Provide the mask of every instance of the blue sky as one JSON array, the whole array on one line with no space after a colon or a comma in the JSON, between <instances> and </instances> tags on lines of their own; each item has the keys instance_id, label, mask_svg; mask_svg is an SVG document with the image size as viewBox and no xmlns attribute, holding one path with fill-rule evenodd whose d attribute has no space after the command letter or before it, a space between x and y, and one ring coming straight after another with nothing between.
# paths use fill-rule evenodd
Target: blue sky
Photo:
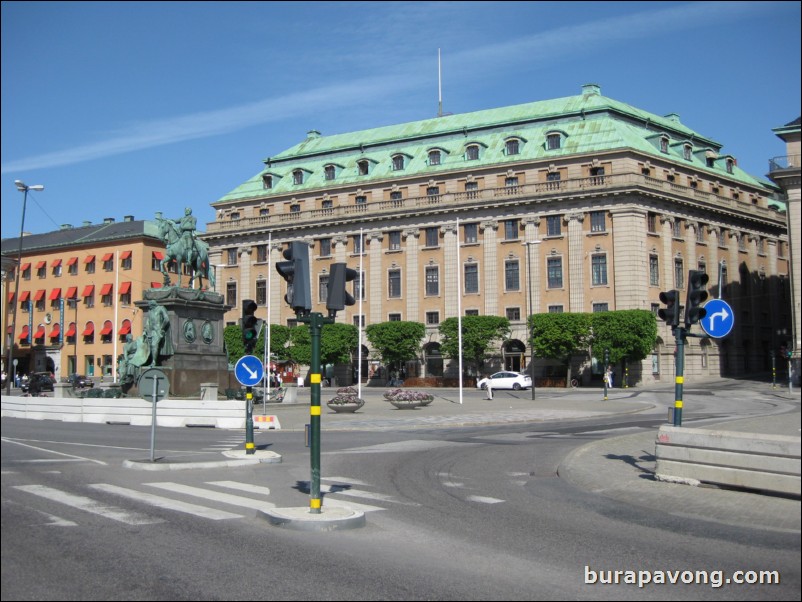
<instances>
[{"instance_id":1,"label":"blue sky","mask_svg":"<svg viewBox=\"0 0 802 602\"><path fill-rule=\"evenodd\" d=\"M763 178L770 158L786 154L784 145L771 130L800 116L800 2L236 2L2 2L2 238L19 236L23 200L13 181L45 185L45 191L29 193L24 230L37 233L108 218L152 219L157 210L174 219L192 206L202 231L214 215L210 205L261 170L263 160L301 141L312 128L328 135L434 117L438 107L437 51L442 51L443 112L460 113L579 94L583 83L598 83L604 95L656 114L678 113L685 125L723 144L747 172Z\"/></svg>"}]
</instances>

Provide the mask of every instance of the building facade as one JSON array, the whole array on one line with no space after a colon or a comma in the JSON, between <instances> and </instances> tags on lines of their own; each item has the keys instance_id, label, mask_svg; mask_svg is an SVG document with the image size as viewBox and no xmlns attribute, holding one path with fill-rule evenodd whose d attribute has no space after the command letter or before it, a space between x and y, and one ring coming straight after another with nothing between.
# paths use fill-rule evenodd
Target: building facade
<instances>
[{"instance_id":1,"label":"building facade","mask_svg":"<svg viewBox=\"0 0 802 602\"><path fill-rule=\"evenodd\" d=\"M259 317L290 325L296 319L283 300L286 288L274 267L288 241L305 240L311 251L313 310L324 313L330 263L343 262L362 272L353 289L359 303L338 314L338 320L355 324L402 320L422 322L428 327L416 373L435 377L450 369L439 355L438 323L457 314L503 315L511 321L512 336L496 350L497 367L525 370L531 361L525 322L528 314L547 312L588 312L633 309L658 310L660 291L678 289L684 299L688 269L707 271L711 294L726 299L737 313L734 333L722 340L690 339L686 354L686 375L715 376L766 371L782 330L790 324L789 253L785 208L776 185L745 173L719 143L683 125L678 115L658 116L602 95L599 86L587 85L575 96L330 136L311 131L302 143L264 161L263 170L212 205L217 215L204 236L218 273L218 288L232 307L226 321L236 323L242 298L257 301ZM674 378L674 338L662 323L653 356L631 369L633 384ZM552 370L548 359L535 359L533 372L538 377ZM577 357L577 365L588 380L594 370L587 358Z\"/></svg>"},{"instance_id":2,"label":"building facade","mask_svg":"<svg viewBox=\"0 0 802 602\"><path fill-rule=\"evenodd\" d=\"M20 270L19 291L15 290L16 270L20 243L20 238L3 239L2 247L4 262L3 321L5 334L2 368L12 374L15 360L17 373L52 372L60 380L76 373L113 381L116 376L116 360L129 333L135 338L142 333L142 316L134 304L143 298L143 289L163 286L159 263L164 257L164 244L159 238L155 222L136 220L127 215L120 223L110 218L98 225L64 226L58 231L23 236ZM8 344L12 345L12 367L6 367ZM16 305L16 328L12 332L13 312Z\"/></svg>"}]
</instances>

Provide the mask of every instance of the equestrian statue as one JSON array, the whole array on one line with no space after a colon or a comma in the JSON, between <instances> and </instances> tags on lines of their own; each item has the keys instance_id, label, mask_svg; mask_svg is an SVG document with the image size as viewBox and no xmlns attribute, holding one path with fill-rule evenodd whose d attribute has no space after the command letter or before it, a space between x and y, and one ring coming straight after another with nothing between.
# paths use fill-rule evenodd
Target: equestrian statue
<instances>
[{"instance_id":1,"label":"equestrian statue","mask_svg":"<svg viewBox=\"0 0 802 602\"><path fill-rule=\"evenodd\" d=\"M166 253L164 258L160 263L160 269L163 275L165 286L170 286L170 279L166 266L175 259L178 270L178 286L181 287L182 265L187 265L190 275L189 288L193 288L195 276L198 276L198 288L202 288L202 278L206 278L211 288L215 287L214 271L211 267L209 259L209 247L207 243L197 238L195 233L197 220L192 214L191 208L185 208L185 215L181 218L174 220L157 216L159 235L166 244Z\"/></svg>"}]
</instances>

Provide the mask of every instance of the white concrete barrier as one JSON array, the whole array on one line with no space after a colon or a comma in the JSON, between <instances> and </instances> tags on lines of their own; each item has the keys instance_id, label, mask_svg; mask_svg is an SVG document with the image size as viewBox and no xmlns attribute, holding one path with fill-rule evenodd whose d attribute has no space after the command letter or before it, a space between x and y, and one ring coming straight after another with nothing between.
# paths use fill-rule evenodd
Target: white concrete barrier
<instances>
[{"instance_id":1,"label":"white concrete barrier","mask_svg":"<svg viewBox=\"0 0 802 602\"><path fill-rule=\"evenodd\" d=\"M797 437L678 427L664 425L659 428L656 444L656 479L693 484L702 482L774 492L799 496L802 494L801 462L800 457L801 439Z\"/></svg>"}]
</instances>

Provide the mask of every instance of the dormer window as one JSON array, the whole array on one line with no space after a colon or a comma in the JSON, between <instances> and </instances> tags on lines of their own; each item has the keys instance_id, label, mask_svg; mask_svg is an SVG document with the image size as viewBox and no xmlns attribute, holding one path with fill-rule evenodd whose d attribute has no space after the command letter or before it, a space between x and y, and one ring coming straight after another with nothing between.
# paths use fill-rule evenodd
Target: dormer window
<instances>
[{"instance_id":1,"label":"dormer window","mask_svg":"<svg viewBox=\"0 0 802 602\"><path fill-rule=\"evenodd\" d=\"M683 149L683 153L684 159L689 161L692 160L692 146L690 145L684 145Z\"/></svg>"},{"instance_id":2,"label":"dormer window","mask_svg":"<svg viewBox=\"0 0 802 602\"><path fill-rule=\"evenodd\" d=\"M466 147L466 160L479 160L479 146L475 144Z\"/></svg>"},{"instance_id":3,"label":"dormer window","mask_svg":"<svg viewBox=\"0 0 802 602\"><path fill-rule=\"evenodd\" d=\"M303 170L298 169L298 170L293 171L293 184L298 185L303 184L304 180L304 174Z\"/></svg>"},{"instance_id":4,"label":"dormer window","mask_svg":"<svg viewBox=\"0 0 802 602\"><path fill-rule=\"evenodd\" d=\"M335 165L326 165L324 168L324 176L325 180L334 180L336 175Z\"/></svg>"},{"instance_id":5,"label":"dormer window","mask_svg":"<svg viewBox=\"0 0 802 602\"><path fill-rule=\"evenodd\" d=\"M369 161L365 160L361 160L357 162L358 174L361 175L368 175L369 171Z\"/></svg>"},{"instance_id":6,"label":"dormer window","mask_svg":"<svg viewBox=\"0 0 802 602\"><path fill-rule=\"evenodd\" d=\"M405 159L404 155L399 154L392 157L392 167L394 171L404 170L405 165Z\"/></svg>"},{"instance_id":7,"label":"dormer window","mask_svg":"<svg viewBox=\"0 0 802 602\"><path fill-rule=\"evenodd\" d=\"M669 138L664 136L660 138L660 151L667 154L669 151Z\"/></svg>"},{"instance_id":8,"label":"dormer window","mask_svg":"<svg viewBox=\"0 0 802 602\"><path fill-rule=\"evenodd\" d=\"M547 150L557 150L561 148L561 135L558 133L551 133L546 135L546 146Z\"/></svg>"},{"instance_id":9,"label":"dormer window","mask_svg":"<svg viewBox=\"0 0 802 602\"><path fill-rule=\"evenodd\" d=\"M441 164L441 152L438 150L431 150L428 154L428 162L430 166L439 165Z\"/></svg>"},{"instance_id":10,"label":"dormer window","mask_svg":"<svg viewBox=\"0 0 802 602\"><path fill-rule=\"evenodd\" d=\"M735 163L733 159L729 158L726 161L726 169L727 173L732 174L734 171L734 165Z\"/></svg>"},{"instance_id":11,"label":"dormer window","mask_svg":"<svg viewBox=\"0 0 802 602\"><path fill-rule=\"evenodd\" d=\"M511 139L506 141L505 146L505 151L506 155L515 155L519 154L520 150L520 145L518 139Z\"/></svg>"},{"instance_id":12,"label":"dormer window","mask_svg":"<svg viewBox=\"0 0 802 602\"><path fill-rule=\"evenodd\" d=\"M262 176L263 188L264 189L272 189L273 187L273 177L274 176L266 174Z\"/></svg>"}]
</instances>

